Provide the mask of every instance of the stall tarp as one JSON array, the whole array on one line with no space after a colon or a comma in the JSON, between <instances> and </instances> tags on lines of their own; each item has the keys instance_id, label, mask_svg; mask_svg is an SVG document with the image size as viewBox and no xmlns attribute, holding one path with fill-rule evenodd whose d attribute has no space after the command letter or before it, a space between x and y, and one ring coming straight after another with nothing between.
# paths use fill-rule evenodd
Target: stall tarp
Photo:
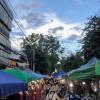
<instances>
[{"instance_id":1,"label":"stall tarp","mask_svg":"<svg viewBox=\"0 0 100 100\"><path fill-rule=\"evenodd\" d=\"M73 71L73 73L69 74L69 78L70 80L83 80L83 79L88 79L91 78L97 75L100 75L100 61L95 58L95 59L94 58L88 62L87 64L81 66L83 66L75 70L75 71ZM84 67L83 67L84 66Z\"/></svg>"},{"instance_id":2,"label":"stall tarp","mask_svg":"<svg viewBox=\"0 0 100 100\"><path fill-rule=\"evenodd\" d=\"M27 69L24 71L30 73L40 79L41 78L45 78L47 76L45 75L41 75L43 74L36 73L29 69Z\"/></svg>"},{"instance_id":3,"label":"stall tarp","mask_svg":"<svg viewBox=\"0 0 100 100\"><path fill-rule=\"evenodd\" d=\"M79 71L80 71L93 67L92 65L96 63L97 58L95 57L94 57L89 61L87 61L89 62L85 64L76 69L71 70L73 71L67 72L67 75L69 76L73 73L75 73Z\"/></svg>"},{"instance_id":4,"label":"stall tarp","mask_svg":"<svg viewBox=\"0 0 100 100\"><path fill-rule=\"evenodd\" d=\"M98 58L94 57L89 61L87 61L89 62L81 66L77 69L75 70L78 71L79 71L87 69L93 67L92 65L96 64L97 59Z\"/></svg>"},{"instance_id":5,"label":"stall tarp","mask_svg":"<svg viewBox=\"0 0 100 100\"><path fill-rule=\"evenodd\" d=\"M26 83L27 83L33 80L37 80L38 78L36 76L32 75L31 74L16 68L11 69L1 70L3 71L21 80L25 82Z\"/></svg>"},{"instance_id":6,"label":"stall tarp","mask_svg":"<svg viewBox=\"0 0 100 100\"><path fill-rule=\"evenodd\" d=\"M66 73L63 71L58 72L60 73L54 74L54 78L56 78L64 75Z\"/></svg>"},{"instance_id":7,"label":"stall tarp","mask_svg":"<svg viewBox=\"0 0 100 100\"><path fill-rule=\"evenodd\" d=\"M96 65L95 68L96 66L95 71L96 75L100 75L100 60L98 60L96 61Z\"/></svg>"},{"instance_id":8,"label":"stall tarp","mask_svg":"<svg viewBox=\"0 0 100 100\"><path fill-rule=\"evenodd\" d=\"M19 80L12 76L2 71L0 71L0 97L5 96L6 96L17 93L18 92L23 91L21 92L27 91L27 84L20 80Z\"/></svg>"},{"instance_id":9,"label":"stall tarp","mask_svg":"<svg viewBox=\"0 0 100 100\"><path fill-rule=\"evenodd\" d=\"M86 69L84 70L80 70L82 71L72 73L69 77L70 80L80 80L89 79L95 76L95 70L94 72L95 68L93 67L91 68Z\"/></svg>"}]
</instances>

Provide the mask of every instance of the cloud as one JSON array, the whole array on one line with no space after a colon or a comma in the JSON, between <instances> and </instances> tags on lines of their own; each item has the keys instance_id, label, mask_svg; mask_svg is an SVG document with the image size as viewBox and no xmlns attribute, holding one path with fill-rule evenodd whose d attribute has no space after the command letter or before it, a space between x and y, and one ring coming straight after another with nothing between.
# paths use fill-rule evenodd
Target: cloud
<instances>
[{"instance_id":1,"label":"cloud","mask_svg":"<svg viewBox=\"0 0 100 100\"><path fill-rule=\"evenodd\" d=\"M11 42L11 47L17 51L19 51L21 49L21 45L20 45L22 42L23 41L22 38L16 38L18 39L14 38L10 38Z\"/></svg>"},{"instance_id":2,"label":"cloud","mask_svg":"<svg viewBox=\"0 0 100 100\"><path fill-rule=\"evenodd\" d=\"M20 32L11 32L10 34L10 38L19 39L23 39L23 34Z\"/></svg>"},{"instance_id":3,"label":"cloud","mask_svg":"<svg viewBox=\"0 0 100 100\"><path fill-rule=\"evenodd\" d=\"M61 36L63 38L69 37L71 34L75 34L79 36L81 35L81 32L78 30L77 30L73 28L77 26L80 27L78 25L82 24L80 23L71 23L67 24L67 23L61 20L57 17L55 13L44 13L46 14L42 13L46 16L45 17L41 16L40 18L42 19L38 19L38 16L37 19L34 19L34 18L30 20L30 21L31 22L27 21L28 20L30 19L26 19L27 23L27 24L31 26L27 29L29 30L26 29L26 33L28 34L33 33L38 33L48 34L52 33L50 34L57 33L54 35ZM31 23L33 22L36 24ZM23 20L25 20L24 18Z\"/></svg>"},{"instance_id":4,"label":"cloud","mask_svg":"<svg viewBox=\"0 0 100 100\"><path fill-rule=\"evenodd\" d=\"M50 34L54 35L55 36L60 37L59 40L62 41L66 39L65 44L67 45L66 42L66 41L70 43L69 45L71 48L71 46L75 49L73 45L70 44L73 42L70 42L71 39L76 41L79 36L80 39L82 31L81 29L80 31L80 24L82 23L67 23L66 21L62 21L60 18L59 19L55 13L51 12L45 13L47 12L44 12L39 14L37 13L29 13L25 16L21 17L22 28L23 26L24 30L25 34L26 32L26 36L30 35L32 33L37 33L35 34L40 33L41 35L41 33L45 35ZM21 36L20 36L16 34L21 34L22 33L17 33L15 32L19 32L18 29L18 28L15 24L15 27L13 27L13 31L14 35L17 35L17 39L18 37L20 38L17 42L16 40L14 41L18 43L19 40L21 43L22 39L21 41ZM65 46L65 48L67 47L64 45L63 44L65 43L62 43L61 45ZM14 43L11 44L14 46ZM77 44L77 42L74 43ZM77 26L77 30L76 28ZM16 46L15 47L16 49Z\"/></svg>"},{"instance_id":5,"label":"cloud","mask_svg":"<svg viewBox=\"0 0 100 100\"><path fill-rule=\"evenodd\" d=\"M27 29L28 28L34 28L42 26L48 23L53 21L53 19L51 19L55 17L54 13L50 13L50 15L47 13L37 13L31 12L26 15L21 17L21 20L26 21L28 25Z\"/></svg>"},{"instance_id":6,"label":"cloud","mask_svg":"<svg viewBox=\"0 0 100 100\"><path fill-rule=\"evenodd\" d=\"M38 2L32 0L28 0L30 1L28 3L22 2L20 1L16 3L19 3L15 6L19 9L17 10L29 11L39 7L41 7L42 4Z\"/></svg>"},{"instance_id":7,"label":"cloud","mask_svg":"<svg viewBox=\"0 0 100 100\"><path fill-rule=\"evenodd\" d=\"M48 32L50 33L54 33L54 35L57 31L61 30L60 31L64 30L64 27L60 26L57 26L59 27L49 29Z\"/></svg>"},{"instance_id":8,"label":"cloud","mask_svg":"<svg viewBox=\"0 0 100 100\"><path fill-rule=\"evenodd\" d=\"M78 40L82 39L81 38L76 36L75 37L74 39L74 35L73 35L68 38L62 39L64 40L60 41L62 45L62 47L64 47L65 48L64 55L70 55L71 53L75 53L77 51L81 50L82 45Z\"/></svg>"},{"instance_id":9,"label":"cloud","mask_svg":"<svg viewBox=\"0 0 100 100\"><path fill-rule=\"evenodd\" d=\"M74 34L71 35L71 36L66 39L70 41L81 39L79 38L81 37Z\"/></svg>"}]
</instances>

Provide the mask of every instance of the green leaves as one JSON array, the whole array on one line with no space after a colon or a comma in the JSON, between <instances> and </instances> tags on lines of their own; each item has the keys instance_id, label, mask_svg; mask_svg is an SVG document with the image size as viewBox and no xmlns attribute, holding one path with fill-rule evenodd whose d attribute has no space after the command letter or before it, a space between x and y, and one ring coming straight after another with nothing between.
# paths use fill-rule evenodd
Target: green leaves
<instances>
[{"instance_id":1,"label":"green leaves","mask_svg":"<svg viewBox=\"0 0 100 100\"><path fill-rule=\"evenodd\" d=\"M100 54L98 53L100 50L99 46L100 42L100 16L92 16L94 17L90 17L88 22L87 23L84 30L85 35L83 39L83 49L82 47L84 55L84 56L86 60L87 61L91 59L92 57L97 56L95 57L100 57Z\"/></svg>"},{"instance_id":2,"label":"green leaves","mask_svg":"<svg viewBox=\"0 0 100 100\"><path fill-rule=\"evenodd\" d=\"M34 33L24 39L22 44L22 48L24 48L24 52L27 54L28 60L30 64L31 65L32 63L33 61L31 60L34 60L35 66L36 66L35 69L37 71L39 71L43 73L43 72L48 73L46 72L51 72L53 71L56 64L59 60L59 55L63 53L63 50L60 45L59 42L56 37L51 36L53 35L48 35L36 34ZM34 56L36 56L33 58L33 51L35 55ZM30 66L30 67L31 68L32 66ZM34 59L35 58L35 60Z\"/></svg>"},{"instance_id":3,"label":"green leaves","mask_svg":"<svg viewBox=\"0 0 100 100\"><path fill-rule=\"evenodd\" d=\"M81 66L79 65L82 65L84 62L84 60L82 56L82 53L78 52L76 54L72 54L69 56L65 58L62 58L61 63L61 64L63 68L63 70L67 72L77 68Z\"/></svg>"}]
</instances>

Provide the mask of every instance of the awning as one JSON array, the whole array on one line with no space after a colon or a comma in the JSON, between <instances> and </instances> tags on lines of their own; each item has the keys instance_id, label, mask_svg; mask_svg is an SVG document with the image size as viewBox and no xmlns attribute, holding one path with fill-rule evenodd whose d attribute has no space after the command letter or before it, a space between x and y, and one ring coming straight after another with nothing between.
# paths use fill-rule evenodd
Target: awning
<instances>
[{"instance_id":1,"label":"awning","mask_svg":"<svg viewBox=\"0 0 100 100\"><path fill-rule=\"evenodd\" d=\"M31 73L33 75L40 79L40 78L44 78L48 76L44 75L43 75L39 73L36 73L29 69L26 69L25 72Z\"/></svg>"},{"instance_id":2,"label":"awning","mask_svg":"<svg viewBox=\"0 0 100 100\"><path fill-rule=\"evenodd\" d=\"M100 75L100 60L97 60L96 62L95 69L95 73L96 75Z\"/></svg>"},{"instance_id":3,"label":"awning","mask_svg":"<svg viewBox=\"0 0 100 100\"><path fill-rule=\"evenodd\" d=\"M33 80L35 80L39 79L35 76L31 74L16 68L11 69L1 70L17 78L18 79L19 79L25 82L26 83L27 83Z\"/></svg>"},{"instance_id":4,"label":"awning","mask_svg":"<svg viewBox=\"0 0 100 100\"><path fill-rule=\"evenodd\" d=\"M19 80L12 76L2 71L0 71L0 97L5 96L6 96L17 93L18 92L22 91L22 92L27 90L27 86L23 81Z\"/></svg>"},{"instance_id":5,"label":"awning","mask_svg":"<svg viewBox=\"0 0 100 100\"><path fill-rule=\"evenodd\" d=\"M79 80L90 79L96 76L96 75L100 75L100 61L98 59L94 58L90 60L87 64L83 65L79 68L73 71L70 71L73 73L68 72L71 73L69 75L69 79L72 80Z\"/></svg>"},{"instance_id":6,"label":"awning","mask_svg":"<svg viewBox=\"0 0 100 100\"><path fill-rule=\"evenodd\" d=\"M69 79L72 80L82 80L89 79L95 76L95 70L94 72L95 68L93 67L91 68L79 71L76 71L70 75L69 74Z\"/></svg>"},{"instance_id":7,"label":"awning","mask_svg":"<svg viewBox=\"0 0 100 100\"><path fill-rule=\"evenodd\" d=\"M66 74L65 73L64 71L60 71L59 73L54 74L54 78L57 78Z\"/></svg>"}]
</instances>

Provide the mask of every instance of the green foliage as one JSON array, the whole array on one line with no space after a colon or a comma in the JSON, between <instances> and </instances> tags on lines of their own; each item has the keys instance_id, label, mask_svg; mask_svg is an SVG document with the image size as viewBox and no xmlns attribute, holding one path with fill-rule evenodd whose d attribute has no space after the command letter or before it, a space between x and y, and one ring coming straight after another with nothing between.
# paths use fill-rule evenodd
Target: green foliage
<instances>
[{"instance_id":1,"label":"green foliage","mask_svg":"<svg viewBox=\"0 0 100 100\"><path fill-rule=\"evenodd\" d=\"M83 60L82 56L83 58L82 53L78 52L76 54L72 54L65 58L62 58L61 63L61 64L63 68L63 70L67 72L77 68L81 66L84 62L84 58Z\"/></svg>"},{"instance_id":2,"label":"green foliage","mask_svg":"<svg viewBox=\"0 0 100 100\"><path fill-rule=\"evenodd\" d=\"M83 39L83 47L82 47L85 59L86 59L86 61L90 60L92 57L96 56L97 58L100 57L100 16L92 16L94 17L90 17L88 23L87 21L86 26L84 30L85 35Z\"/></svg>"},{"instance_id":3,"label":"green foliage","mask_svg":"<svg viewBox=\"0 0 100 100\"><path fill-rule=\"evenodd\" d=\"M41 71L39 72L45 73L50 72L54 70L54 67L59 60L59 56L62 52L63 54L63 50L60 45L59 42L56 37L54 37L51 35L50 35L34 34L36 33L32 34L24 39L24 40L22 44L22 48L24 48L24 51L26 54L27 55L31 70L32 68L33 60L34 62L36 67L35 68L36 71ZM35 57L35 62L34 60Z\"/></svg>"}]
</instances>

